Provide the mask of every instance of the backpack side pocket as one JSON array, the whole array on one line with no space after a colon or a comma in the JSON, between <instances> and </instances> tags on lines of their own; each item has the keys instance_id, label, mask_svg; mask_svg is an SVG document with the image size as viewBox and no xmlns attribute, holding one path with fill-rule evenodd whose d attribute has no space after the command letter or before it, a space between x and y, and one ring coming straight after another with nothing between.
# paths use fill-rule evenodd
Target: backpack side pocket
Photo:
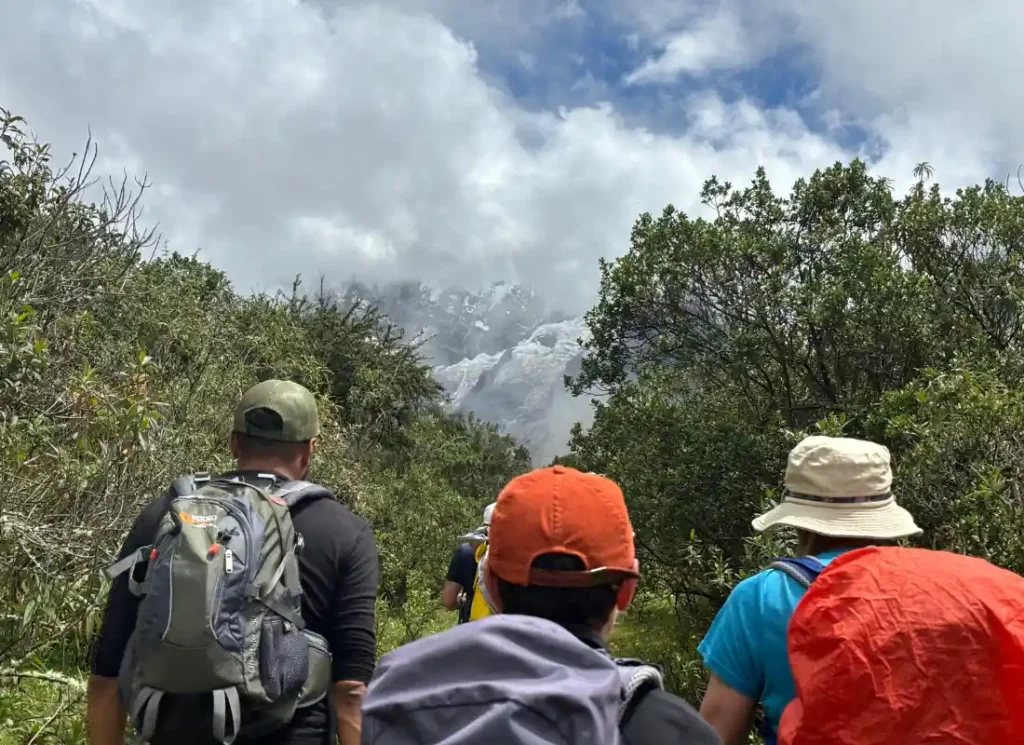
<instances>
[{"instance_id":1,"label":"backpack side pocket","mask_svg":"<svg viewBox=\"0 0 1024 745\"><path fill-rule=\"evenodd\" d=\"M327 640L306 628L303 632L307 639L309 656L309 673L300 694L299 707L311 706L321 701L329 692L332 681L332 657Z\"/></svg>"},{"instance_id":2,"label":"backpack side pocket","mask_svg":"<svg viewBox=\"0 0 1024 745\"><path fill-rule=\"evenodd\" d=\"M261 634L259 659L260 667L260 680L269 701L274 702L284 697L290 697L300 692L308 676L310 656L308 638L297 626L269 609L263 616Z\"/></svg>"}]
</instances>

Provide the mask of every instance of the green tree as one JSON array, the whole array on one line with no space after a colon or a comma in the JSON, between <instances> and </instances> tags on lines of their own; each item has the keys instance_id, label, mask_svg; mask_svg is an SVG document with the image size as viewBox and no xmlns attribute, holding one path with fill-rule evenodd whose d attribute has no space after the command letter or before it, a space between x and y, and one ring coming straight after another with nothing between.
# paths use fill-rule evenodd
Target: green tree
<instances>
[{"instance_id":1,"label":"green tree","mask_svg":"<svg viewBox=\"0 0 1024 745\"><path fill-rule=\"evenodd\" d=\"M27 742L85 743L82 714L83 670L106 590L97 570L112 557L140 506L183 472L225 468L231 409L241 392L262 378L287 376L308 386L319 398L323 432L311 475L372 522L382 553L383 583L378 621L381 651L454 621L437 605L446 565L459 533L476 524L483 506L510 477L528 467L527 452L488 424L444 413L439 385L400 330L368 304L342 305L324 291L307 296L298 280L291 294L239 294L225 274L196 259L172 252L153 256L155 236L137 225L140 197L115 184L97 204L84 199L94 148L82 168L51 168L49 148L28 138L21 120L0 110L0 578L0 745Z\"/></svg>"},{"instance_id":2,"label":"green tree","mask_svg":"<svg viewBox=\"0 0 1024 745\"><path fill-rule=\"evenodd\" d=\"M1016 431L1024 356L1021 339L1024 241L1024 202L993 181L944 195L937 184L925 187L926 168L905 196L894 198L888 180L872 176L861 161L827 168L795 183L789 196L775 194L763 169L741 190L711 177L701 196L712 217L693 219L669 206L657 218L643 213L634 225L629 252L614 262L602 261L600 301L586 316L591 334L579 375L566 382L575 394L597 393L596 417L588 431L576 426L570 448L580 463L620 480L630 501L651 591L668 593L675 603L681 638L700 632L737 578L758 569L785 547L776 536L753 537L749 519L778 498L787 451L805 434L819 432L874 438L893 450L898 498L920 518L926 545L973 552L1013 569L1024 569L1019 537L1024 524L1016 466L1024 455Z\"/></svg>"}]
</instances>

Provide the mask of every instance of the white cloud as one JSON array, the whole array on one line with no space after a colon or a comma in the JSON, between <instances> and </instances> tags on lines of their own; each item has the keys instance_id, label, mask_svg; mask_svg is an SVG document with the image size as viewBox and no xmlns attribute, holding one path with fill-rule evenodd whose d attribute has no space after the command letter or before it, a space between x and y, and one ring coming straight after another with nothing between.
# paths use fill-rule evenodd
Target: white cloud
<instances>
[{"instance_id":1,"label":"white cloud","mask_svg":"<svg viewBox=\"0 0 1024 745\"><path fill-rule=\"evenodd\" d=\"M889 137L894 155L910 150L937 166L937 174L945 183L947 169L956 170L958 160L974 159L988 165L1005 167L1024 160L1024 101L1017 84L1024 75L1024 60L1019 53L1019 40L1024 37L1024 5L1010 0L985 0L969 4L945 0L930 2L894 3L866 0L853 4L836 4L834 13L823 13L824 6L793 3L798 27L820 69L822 98L860 115L864 123ZM972 182L996 173L974 172Z\"/></svg>"},{"instance_id":2,"label":"white cloud","mask_svg":"<svg viewBox=\"0 0 1024 745\"><path fill-rule=\"evenodd\" d=\"M1009 0L986 0L969 4L948 0L918 0L900 3L878 0L815 3L796 0L762 3L751 0L729 0L711 8L682 3L687 15L653 2L660 11L637 15L635 22L661 51L632 73L633 79L651 83L670 83L685 75L709 69L745 69L769 63L766 57L782 49L797 56L816 89L809 103L817 104L825 122L841 120L860 126L881 145L885 155L876 165L900 182L907 165L926 159L937 167L937 176L948 186L980 181L1024 160L1024 97L1017 92L1017 82L1024 74L1024 60L1016 48L1024 33L1024 4ZM743 49L738 57L715 52L715 36L727 40L718 49ZM728 59L741 61L730 67Z\"/></svg>"},{"instance_id":3,"label":"white cloud","mask_svg":"<svg viewBox=\"0 0 1024 745\"><path fill-rule=\"evenodd\" d=\"M746 67L753 55L753 50L747 43L747 34L743 31L739 19L731 13L721 10L712 14L699 18L690 26L669 37L658 55L649 59L626 77L626 83L671 82L683 74L697 76L709 72L724 69L740 69Z\"/></svg>"},{"instance_id":4,"label":"white cloud","mask_svg":"<svg viewBox=\"0 0 1024 745\"><path fill-rule=\"evenodd\" d=\"M778 187L850 153L785 109L766 110L743 98L727 103L712 89L688 93L677 134L656 133L625 124L612 103L554 111L526 110L494 86L478 67L478 45L502 45L515 65L535 61L534 76L545 72L535 41L550 24L585 23L600 3L529 0L522 4L457 0L393 0L387 3L263 0L151 0L37 0L10 4L0 28L0 104L24 116L64 156L79 149L90 126L110 172L146 170L155 187L147 197L148 217L159 221L171 248L200 254L227 270L240 288L287 286L296 273L338 281L413 278L470 285L505 278L528 281L574 311L592 303L597 281L596 258L625 252L631 224L641 210L659 211L668 201L694 212L701 182L712 173L743 183L763 164ZM916 160L930 160L945 183L948 174L976 181L1021 138L1008 124L1023 104L1009 88L1021 63L1000 44L956 28L975 28L929 7L928 16L952 28L936 31L963 69L937 53L921 58L928 33L913 28L911 11L868 0L833 12L793 2L786 15L753 22L730 6L700 22L700 4L639 0L630 34L664 40L665 50L637 80L665 80L671 70L693 72L750 65L782 41L778 29L787 24L803 41L821 78L820 105L833 124L853 119L888 144L882 165L907 174ZM986 18L1009 34L1017 11L991 11ZM955 84L967 111L943 87Z\"/></svg>"},{"instance_id":5,"label":"white cloud","mask_svg":"<svg viewBox=\"0 0 1024 745\"><path fill-rule=\"evenodd\" d=\"M742 103L727 108L712 96L695 101L695 106L735 112L728 132L667 137L625 127L610 105L556 113L527 113L480 79L475 48L428 15L373 6L340 6L325 18L308 5L248 0L152 2L38 0L20 7L0 34L0 101L27 117L40 134L70 153L90 125L106 155L137 168L143 164L157 186L146 201L173 247L188 252L197 246L244 287L286 285L295 274L382 279L416 277L441 282L476 282L511 276L535 283L569 306L581 307L590 301L596 280L596 257L622 252L635 214L673 200L690 207L701 180L713 171L744 177L761 161L787 180L839 152L790 121L784 126ZM541 138L525 145L526 130Z\"/></svg>"},{"instance_id":6,"label":"white cloud","mask_svg":"<svg viewBox=\"0 0 1024 745\"><path fill-rule=\"evenodd\" d=\"M565 1L558 5L555 11L555 18L562 20L576 19L580 19L584 18L586 14L580 5L579 0L563 0Z\"/></svg>"}]
</instances>

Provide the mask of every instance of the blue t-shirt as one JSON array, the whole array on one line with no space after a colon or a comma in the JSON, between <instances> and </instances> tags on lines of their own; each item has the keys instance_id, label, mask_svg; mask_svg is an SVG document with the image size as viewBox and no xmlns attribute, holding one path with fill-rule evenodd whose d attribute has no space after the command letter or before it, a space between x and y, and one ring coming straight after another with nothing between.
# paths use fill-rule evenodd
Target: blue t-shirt
<instances>
[{"instance_id":1,"label":"blue t-shirt","mask_svg":"<svg viewBox=\"0 0 1024 745\"><path fill-rule=\"evenodd\" d=\"M454 582L460 585L466 593L466 601L459 612L459 624L468 621L474 594L474 586L477 570L477 564L474 547L467 543L462 543L454 553L451 559L446 577L448 581Z\"/></svg>"},{"instance_id":2,"label":"blue t-shirt","mask_svg":"<svg viewBox=\"0 0 1024 745\"><path fill-rule=\"evenodd\" d=\"M783 711L796 692L788 659L786 636L789 619L805 590L796 580L782 572L769 568L743 580L733 589L698 648L709 669L730 687L760 703L773 730L777 731ZM850 549L840 549L821 553L815 556L823 565Z\"/></svg>"}]
</instances>

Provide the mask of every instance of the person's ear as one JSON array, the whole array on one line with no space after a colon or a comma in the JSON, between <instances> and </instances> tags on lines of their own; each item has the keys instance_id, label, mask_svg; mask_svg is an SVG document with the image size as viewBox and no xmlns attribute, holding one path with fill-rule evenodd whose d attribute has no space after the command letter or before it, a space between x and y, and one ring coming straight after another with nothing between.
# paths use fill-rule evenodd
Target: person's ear
<instances>
[{"instance_id":1,"label":"person's ear","mask_svg":"<svg viewBox=\"0 0 1024 745\"><path fill-rule=\"evenodd\" d=\"M798 555L812 555L818 552L815 550L816 534L800 529L796 529L796 541L795 550Z\"/></svg>"},{"instance_id":2,"label":"person's ear","mask_svg":"<svg viewBox=\"0 0 1024 745\"><path fill-rule=\"evenodd\" d=\"M638 584L638 578L628 578L620 586L616 598L616 607L619 612L625 612L631 604L635 596ZM639 563L638 559L634 559L633 566L633 571L639 574Z\"/></svg>"},{"instance_id":3,"label":"person's ear","mask_svg":"<svg viewBox=\"0 0 1024 745\"><path fill-rule=\"evenodd\" d=\"M308 471L311 465L311 462L316 449L316 439L311 439L301 451L300 456L299 470L304 473Z\"/></svg>"},{"instance_id":4,"label":"person's ear","mask_svg":"<svg viewBox=\"0 0 1024 745\"><path fill-rule=\"evenodd\" d=\"M502 600L500 596L497 579L484 560L482 568L483 582L486 588L486 594L485 599L491 607L497 613L502 612Z\"/></svg>"},{"instance_id":5,"label":"person's ear","mask_svg":"<svg viewBox=\"0 0 1024 745\"><path fill-rule=\"evenodd\" d=\"M239 445L239 438L237 432L232 432L229 438L229 449L234 459L238 460L241 456L241 449Z\"/></svg>"}]
</instances>

